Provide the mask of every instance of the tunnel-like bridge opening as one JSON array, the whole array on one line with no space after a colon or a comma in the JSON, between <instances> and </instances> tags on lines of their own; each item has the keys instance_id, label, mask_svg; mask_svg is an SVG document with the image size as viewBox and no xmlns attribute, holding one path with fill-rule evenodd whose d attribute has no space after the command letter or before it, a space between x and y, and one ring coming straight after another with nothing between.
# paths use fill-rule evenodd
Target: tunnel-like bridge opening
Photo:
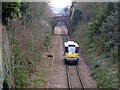
<instances>
[{"instance_id":1,"label":"tunnel-like bridge opening","mask_svg":"<svg viewBox=\"0 0 120 90\"><path fill-rule=\"evenodd\" d=\"M66 35L68 35L68 29L64 22L57 22L57 25L54 26L54 34L61 35L63 35L63 33Z\"/></svg>"},{"instance_id":2,"label":"tunnel-like bridge opening","mask_svg":"<svg viewBox=\"0 0 120 90\"><path fill-rule=\"evenodd\" d=\"M56 30L57 32L58 30L57 34L58 32L61 33L60 28L59 30L59 25L57 24L62 23L64 23L64 29L65 29L67 35L68 34L69 34L70 29L71 31L71 20L70 16L60 16L52 18L54 19L54 35ZM67 26L65 27L65 24ZM66 30L65 28L66 28L67 28Z\"/></svg>"}]
</instances>

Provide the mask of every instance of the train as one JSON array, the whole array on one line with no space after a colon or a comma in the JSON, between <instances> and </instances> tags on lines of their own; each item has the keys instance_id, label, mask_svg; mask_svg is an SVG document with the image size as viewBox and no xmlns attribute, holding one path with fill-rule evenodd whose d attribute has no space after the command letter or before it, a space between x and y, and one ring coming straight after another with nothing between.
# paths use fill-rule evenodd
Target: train
<instances>
[{"instance_id":1,"label":"train","mask_svg":"<svg viewBox=\"0 0 120 90\"><path fill-rule=\"evenodd\" d=\"M64 58L65 64L71 64L69 63L76 64L77 64L79 59L78 52L79 45L75 42L73 41L67 41L65 42L64 43Z\"/></svg>"}]
</instances>

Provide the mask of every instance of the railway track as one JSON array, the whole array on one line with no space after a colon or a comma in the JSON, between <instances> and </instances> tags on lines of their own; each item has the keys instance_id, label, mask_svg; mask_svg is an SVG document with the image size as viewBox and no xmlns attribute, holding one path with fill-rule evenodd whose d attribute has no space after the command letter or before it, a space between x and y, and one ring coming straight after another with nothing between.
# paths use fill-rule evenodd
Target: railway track
<instances>
[{"instance_id":1,"label":"railway track","mask_svg":"<svg viewBox=\"0 0 120 90\"><path fill-rule=\"evenodd\" d=\"M75 67L76 70L72 70L77 72L77 78L75 79L79 80L79 88L83 88L81 89L85 90L85 86L83 81L82 78L81 74L80 73L79 69L77 65L72 66ZM66 65L66 73L67 77L68 87L70 90L75 87L72 86L72 82L71 77L74 75L70 75L70 74L69 70L70 72L69 68L72 67L70 65ZM65 30L62 29L62 39L63 43L71 39L68 37L70 36L66 35ZM73 74L75 74L74 72ZM73 83L74 83L74 82L73 81Z\"/></svg>"},{"instance_id":2,"label":"railway track","mask_svg":"<svg viewBox=\"0 0 120 90\"><path fill-rule=\"evenodd\" d=\"M65 32L64 29L62 32L62 39L63 43L71 39L69 37Z\"/></svg>"},{"instance_id":3,"label":"railway track","mask_svg":"<svg viewBox=\"0 0 120 90\"><path fill-rule=\"evenodd\" d=\"M71 80L69 69L69 67L72 67L68 65L66 65L66 72L68 84L68 88L71 90L73 88L74 88L71 83L72 83ZM80 84L79 88L83 88L81 89L85 90L85 86L80 73L79 69L77 65L73 66L76 68L76 71L78 75L78 77Z\"/></svg>"}]
</instances>

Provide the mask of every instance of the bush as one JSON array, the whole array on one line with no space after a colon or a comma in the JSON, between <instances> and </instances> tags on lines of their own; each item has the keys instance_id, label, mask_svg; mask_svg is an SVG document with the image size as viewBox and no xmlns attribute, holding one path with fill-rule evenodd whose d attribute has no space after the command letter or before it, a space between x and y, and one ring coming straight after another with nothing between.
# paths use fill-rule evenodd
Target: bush
<instances>
[{"instance_id":1,"label":"bush","mask_svg":"<svg viewBox=\"0 0 120 90\"><path fill-rule=\"evenodd\" d=\"M119 3L106 3L102 5L95 16L93 17L88 25L83 21L83 24L75 27L77 27L77 30L73 33L72 37L73 35L74 41L75 39L78 43L79 41L79 45L84 58L89 66L90 66L92 72L91 74L97 82L97 86L100 88L118 88L118 53L118 45L119 39L118 41L119 34L117 25L118 21L118 5L120 5ZM87 27L82 28L84 24ZM92 10L96 10L95 8Z\"/></svg>"},{"instance_id":2,"label":"bush","mask_svg":"<svg viewBox=\"0 0 120 90\"><path fill-rule=\"evenodd\" d=\"M72 21L73 19L72 23L74 26L77 25L80 20L82 20L82 16L81 18L82 12L77 9L75 9L73 16L73 17Z\"/></svg>"}]
</instances>

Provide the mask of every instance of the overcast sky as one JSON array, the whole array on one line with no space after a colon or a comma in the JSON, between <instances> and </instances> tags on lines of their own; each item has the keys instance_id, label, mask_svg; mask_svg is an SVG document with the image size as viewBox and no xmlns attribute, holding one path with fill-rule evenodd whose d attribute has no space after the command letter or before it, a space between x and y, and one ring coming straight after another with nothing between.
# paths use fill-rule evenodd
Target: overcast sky
<instances>
[{"instance_id":1,"label":"overcast sky","mask_svg":"<svg viewBox=\"0 0 120 90\"><path fill-rule=\"evenodd\" d=\"M51 2L49 4L52 8L53 6L52 11L55 13L59 13L62 9L59 8L65 8L67 6L71 6L72 1L70 0L51 0Z\"/></svg>"},{"instance_id":2,"label":"overcast sky","mask_svg":"<svg viewBox=\"0 0 120 90\"><path fill-rule=\"evenodd\" d=\"M50 5L55 8L55 7L58 8L63 8L67 6L71 6L71 0L51 0Z\"/></svg>"}]
</instances>

